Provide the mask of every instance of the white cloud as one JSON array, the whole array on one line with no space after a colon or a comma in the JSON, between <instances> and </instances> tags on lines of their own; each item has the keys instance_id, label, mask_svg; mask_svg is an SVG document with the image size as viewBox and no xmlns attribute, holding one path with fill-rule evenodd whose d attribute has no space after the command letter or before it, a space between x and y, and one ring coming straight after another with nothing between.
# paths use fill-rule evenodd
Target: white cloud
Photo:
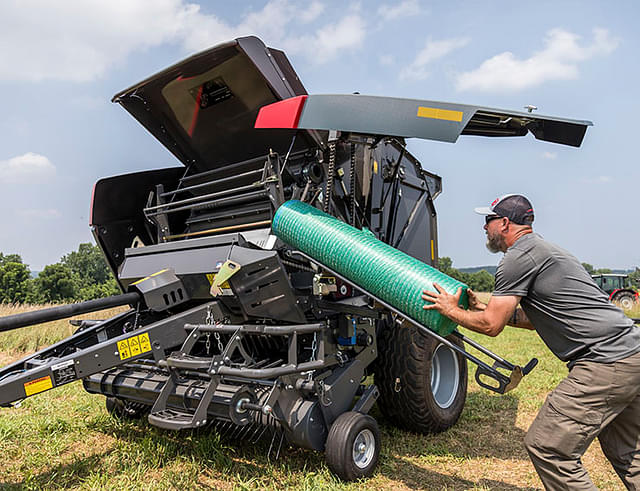
<instances>
[{"instance_id":1,"label":"white cloud","mask_svg":"<svg viewBox=\"0 0 640 491\"><path fill-rule=\"evenodd\" d=\"M458 90L500 91L507 90L515 91L537 86L545 82L553 80L572 80L578 78L578 64L599 55L607 55L617 48L619 40L610 36L606 29L595 28L593 32L593 41L589 44L580 43L580 36L561 29L554 29L548 32L544 40L544 48L526 59L519 59L511 52L507 51L494 56L486 60L476 69L459 75L456 84Z\"/></svg>"},{"instance_id":2,"label":"white cloud","mask_svg":"<svg viewBox=\"0 0 640 491\"><path fill-rule=\"evenodd\" d=\"M604 175L600 175L602 176L589 177L585 177L581 179L581 182L587 184L602 184L609 183L614 181L613 177Z\"/></svg>"},{"instance_id":3,"label":"white cloud","mask_svg":"<svg viewBox=\"0 0 640 491\"><path fill-rule=\"evenodd\" d=\"M393 20L404 17L412 16L421 13L421 8L417 0L406 0L394 5L381 5L378 9L378 15L385 20Z\"/></svg>"},{"instance_id":4,"label":"white cloud","mask_svg":"<svg viewBox=\"0 0 640 491\"><path fill-rule=\"evenodd\" d=\"M365 22L358 13L354 12L341 18L338 22L331 23L311 34L281 40L281 47L286 53L295 54L303 54L312 61L316 63L324 63L330 60L345 50L359 48L362 44L366 34Z\"/></svg>"},{"instance_id":5,"label":"white cloud","mask_svg":"<svg viewBox=\"0 0 640 491\"><path fill-rule=\"evenodd\" d=\"M554 152L545 151L542 155L542 157L545 159L554 160L557 158L557 154L558 153Z\"/></svg>"},{"instance_id":6,"label":"white cloud","mask_svg":"<svg viewBox=\"0 0 640 491\"><path fill-rule=\"evenodd\" d=\"M62 215L60 211L56 209L26 209L24 210L19 210L18 213L22 218L33 220L31 219L56 219L62 217Z\"/></svg>"},{"instance_id":7,"label":"white cloud","mask_svg":"<svg viewBox=\"0 0 640 491\"><path fill-rule=\"evenodd\" d=\"M301 37L294 33L300 22L307 23L317 21L324 10L324 4L315 0L299 15L299 7L291 0L269 0L261 10L250 12L236 23L227 23L216 15L203 13L199 5L183 0L156 0L151 4L146 0L66 0L62 2L52 2L48 0L6 0L0 3L0 16L3 26L0 32L0 45L5 46L0 61L0 80L40 81L47 80L90 81L100 77L131 54L167 43L181 46L186 52L198 51L240 36L257 35L268 44L281 48L300 40L307 43L296 51L318 62L327 61L344 49L360 46L365 35L365 24L359 13L352 9L337 22L334 18L324 19L324 24L304 27L306 34Z\"/></svg>"},{"instance_id":8,"label":"white cloud","mask_svg":"<svg viewBox=\"0 0 640 491\"><path fill-rule=\"evenodd\" d=\"M325 9L325 5L317 1L313 1L309 6L305 7L299 15L300 20L304 23L308 23L314 21Z\"/></svg>"},{"instance_id":9,"label":"white cloud","mask_svg":"<svg viewBox=\"0 0 640 491\"><path fill-rule=\"evenodd\" d=\"M47 157L29 151L28 153L5 160L0 161L0 182L5 183L25 183L50 177L55 174L55 167Z\"/></svg>"},{"instance_id":10,"label":"white cloud","mask_svg":"<svg viewBox=\"0 0 640 491\"><path fill-rule=\"evenodd\" d=\"M426 42L425 46L417 55L413 62L400 72L399 78L403 80L423 80L429 76L428 65L435 61L444 57L455 50L463 47L468 44L469 38L452 38L435 41L430 39Z\"/></svg>"},{"instance_id":11,"label":"white cloud","mask_svg":"<svg viewBox=\"0 0 640 491\"><path fill-rule=\"evenodd\" d=\"M0 31L0 45L5 46L0 62L0 78L7 80L21 80L38 81L48 79L69 80L79 82L91 80L102 75L111 66L124 58L133 51L145 49L176 38L180 26L184 24L185 20L198 14L198 7L190 4L183 4L181 0L155 0L152 6L142 0L115 0L107 2L99 0L70 0L62 2L51 2L47 0L8 0L0 3L0 16L3 20L3 27Z\"/></svg>"}]
</instances>

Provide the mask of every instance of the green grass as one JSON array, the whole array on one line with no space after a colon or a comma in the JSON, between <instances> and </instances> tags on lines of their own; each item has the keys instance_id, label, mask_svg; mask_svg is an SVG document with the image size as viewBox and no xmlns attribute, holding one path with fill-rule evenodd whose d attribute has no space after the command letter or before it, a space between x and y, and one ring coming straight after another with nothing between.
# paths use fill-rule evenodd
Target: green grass
<instances>
[{"instance_id":1,"label":"green grass","mask_svg":"<svg viewBox=\"0 0 640 491\"><path fill-rule=\"evenodd\" d=\"M29 398L18 408L0 410L0 489L252 489L426 489L525 490L542 488L522 446L524 435L546 395L567 373L565 366L552 356L533 332L508 328L496 339L474 334L470 336L507 359L522 365L535 355L541 362L513 392L501 396L482 389L473 381L473 366L469 371L470 382L467 402L460 421L448 431L437 435L419 435L397 429L374 407L371 414L380 422L383 444L379 466L375 475L367 481L352 483L339 482L327 468L322 454L297 448L284 449L278 460L267 458L269 440L255 445L223 438L211 430L176 433L158 429L143 421L123 421L110 417L104 407L104 397L87 394L78 382ZM20 351L29 351L68 335L67 324L60 321L47 327L26 328L20 335L9 333L0 334L0 348L8 363ZM620 489L620 483L595 442L583 459L596 485L602 489Z\"/></svg>"}]
</instances>

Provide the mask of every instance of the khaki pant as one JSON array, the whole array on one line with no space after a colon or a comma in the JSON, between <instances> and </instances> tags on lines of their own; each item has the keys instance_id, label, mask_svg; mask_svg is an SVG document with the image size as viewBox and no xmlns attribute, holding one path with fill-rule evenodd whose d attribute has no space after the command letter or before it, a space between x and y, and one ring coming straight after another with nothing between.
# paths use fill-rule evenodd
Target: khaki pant
<instances>
[{"instance_id":1,"label":"khaki pant","mask_svg":"<svg viewBox=\"0 0 640 491\"><path fill-rule=\"evenodd\" d=\"M577 362L566 377L549 395L528 431L524 442L532 462L546 489L551 490L591 490L596 489L581 461L582 456L597 435L604 453L627 488L631 490L640 490L640 352L627 358L609 364L584 361Z\"/></svg>"}]
</instances>

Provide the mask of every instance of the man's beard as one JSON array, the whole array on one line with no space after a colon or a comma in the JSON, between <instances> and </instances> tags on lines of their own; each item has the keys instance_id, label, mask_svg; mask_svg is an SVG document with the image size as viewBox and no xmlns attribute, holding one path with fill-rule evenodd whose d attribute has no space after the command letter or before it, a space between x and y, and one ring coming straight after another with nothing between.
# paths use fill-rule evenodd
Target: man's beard
<instances>
[{"instance_id":1,"label":"man's beard","mask_svg":"<svg viewBox=\"0 0 640 491\"><path fill-rule=\"evenodd\" d=\"M500 235L491 235L487 234L486 248L492 253L497 253L503 251L504 241L503 237Z\"/></svg>"}]
</instances>

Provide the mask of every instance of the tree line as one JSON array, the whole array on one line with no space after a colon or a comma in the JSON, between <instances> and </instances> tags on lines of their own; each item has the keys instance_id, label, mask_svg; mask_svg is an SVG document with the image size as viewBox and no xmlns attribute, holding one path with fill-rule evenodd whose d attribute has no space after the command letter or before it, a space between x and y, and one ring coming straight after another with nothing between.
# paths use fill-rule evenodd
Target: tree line
<instances>
[{"instance_id":1,"label":"tree line","mask_svg":"<svg viewBox=\"0 0 640 491\"><path fill-rule=\"evenodd\" d=\"M0 303L64 303L94 299L121 293L114 277L106 263L99 248L89 243L82 243L77 250L63 256L59 262L45 266L36 278L32 278L30 269L23 261L19 254L4 254L0 251Z\"/></svg>"},{"instance_id":2,"label":"tree line","mask_svg":"<svg viewBox=\"0 0 640 491\"><path fill-rule=\"evenodd\" d=\"M463 272L453 267L453 262L451 258L447 257L440 257L438 260L438 269L445 274L465 284L475 291L484 292L490 292L494 290L494 276L486 270L482 270L472 273Z\"/></svg>"}]
</instances>

